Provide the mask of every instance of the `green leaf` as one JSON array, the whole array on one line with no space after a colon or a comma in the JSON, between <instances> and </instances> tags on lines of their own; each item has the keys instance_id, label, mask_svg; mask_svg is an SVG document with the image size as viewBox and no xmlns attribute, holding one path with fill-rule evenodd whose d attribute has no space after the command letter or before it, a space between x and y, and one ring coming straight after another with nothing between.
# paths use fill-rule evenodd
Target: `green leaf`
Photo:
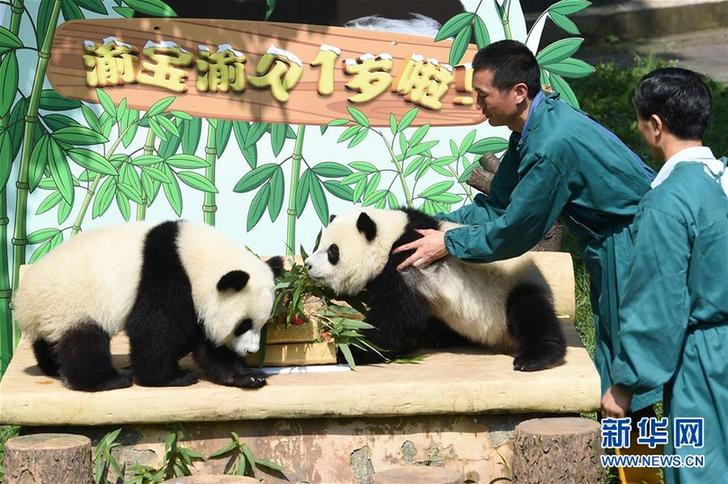
<instances>
[{"instance_id":1,"label":"green leaf","mask_svg":"<svg viewBox=\"0 0 728 484\"><path fill-rule=\"evenodd\" d=\"M356 367L354 359L348 344L346 343L336 344L337 347L342 353L348 365L353 369L357 368Z\"/></svg>"},{"instance_id":2,"label":"green leaf","mask_svg":"<svg viewBox=\"0 0 728 484\"><path fill-rule=\"evenodd\" d=\"M164 132L164 131L153 118L150 121L150 127L155 134L163 140L159 143L158 151L159 155L166 159L174 155L179 148L181 142L181 138Z\"/></svg>"},{"instance_id":3,"label":"green leaf","mask_svg":"<svg viewBox=\"0 0 728 484\"><path fill-rule=\"evenodd\" d=\"M429 198L435 195L438 195L446 192L454 185L454 181L443 181L435 184L429 187L420 194L420 197L425 198Z\"/></svg>"},{"instance_id":4,"label":"green leaf","mask_svg":"<svg viewBox=\"0 0 728 484\"><path fill-rule=\"evenodd\" d=\"M462 183L467 181L469 178L472 172L479 166L479 161L478 163L477 159L471 163L463 172L458 178L458 182Z\"/></svg>"},{"instance_id":5,"label":"green leaf","mask_svg":"<svg viewBox=\"0 0 728 484\"><path fill-rule=\"evenodd\" d=\"M339 182L333 180L323 181L324 188L330 193L336 197L345 201L352 202L354 193L350 187L343 185Z\"/></svg>"},{"instance_id":6,"label":"green leaf","mask_svg":"<svg viewBox=\"0 0 728 484\"><path fill-rule=\"evenodd\" d=\"M554 73L551 73L550 76L551 85L554 90L559 93L563 100L573 107L579 110L579 103L577 98L575 94L567 82L560 76Z\"/></svg>"},{"instance_id":7,"label":"green leaf","mask_svg":"<svg viewBox=\"0 0 728 484\"><path fill-rule=\"evenodd\" d=\"M72 0L80 7L90 11L104 15L107 15L108 13L101 0Z\"/></svg>"},{"instance_id":8,"label":"green leaf","mask_svg":"<svg viewBox=\"0 0 728 484\"><path fill-rule=\"evenodd\" d=\"M269 19L273 12L275 8L276 4L276 0L266 0L266 11L264 20L269 20Z\"/></svg>"},{"instance_id":9,"label":"green leaf","mask_svg":"<svg viewBox=\"0 0 728 484\"><path fill-rule=\"evenodd\" d=\"M85 104L82 104L81 108L83 116L87 123L89 127L98 133L102 133L101 125L99 119L96 115L94 111Z\"/></svg>"},{"instance_id":10,"label":"green leaf","mask_svg":"<svg viewBox=\"0 0 728 484\"><path fill-rule=\"evenodd\" d=\"M151 205L157 197L162 184L161 182L152 178L147 171L147 167L142 168L141 178L142 188L146 196L147 205ZM172 175L167 175L167 172L155 167L154 169L161 172L166 180L164 183L172 183L175 181Z\"/></svg>"},{"instance_id":11,"label":"green leaf","mask_svg":"<svg viewBox=\"0 0 728 484\"><path fill-rule=\"evenodd\" d=\"M125 221L130 221L130 206L129 199L125 197L122 190L118 190L115 194L115 198L120 212ZM122 184L118 184L118 188L121 188Z\"/></svg>"},{"instance_id":12,"label":"green leaf","mask_svg":"<svg viewBox=\"0 0 728 484\"><path fill-rule=\"evenodd\" d=\"M220 120L218 123L218 127L215 134L215 140L218 160L222 156L227 146L233 126L233 122L228 120Z\"/></svg>"},{"instance_id":13,"label":"green leaf","mask_svg":"<svg viewBox=\"0 0 728 484\"><path fill-rule=\"evenodd\" d=\"M6 187L7 182L11 174L12 168L13 156L11 156L12 142L7 131L0 133L0 187Z\"/></svg>"},{"instance_id":14,"label":"green leaf","mask_svg":"<svg viewBox=\"0 0 728 484\"><path fill-rule=\"evenodd\" d=\"M316 214L323 225L328 225L329 221L329 204L326 199L326 195L319 179L312 175L309 179L309 189L311 192L311 200L314 210L316 210Z\"/></svg>"},{"instance_id":15,"label":"green leaf","mask_svg":"<svg viewBox=\"0 0 728 484\"><path fill-rule=\"evenodd\" d=\"M414 156L429 150L438 144L440 140L433 140L423 143L421 143L416 146L408 151L408 156Z\"/></svg>"},{"instance_id":16,"label":"green leaf","mask_svg":"<svg viewBox=\"0 0 728 484\"><path fill-rule=\"evenodd\" d=\"M171 113L175 118L186 121L191 121L194 119L200 119L198 118L192 118L194 117L185 112L176 110L172 110Z\"/></svg>"},{"instance_id":17,"label":"green leaf","mask_svg":"<svg viewBox=\"0 0 728 484\"><path fill-rule=\"evenodd\" d=\"M497 137L488 137L480 140L468 148L467 153L482 155L486 153L498 153L508 149L508 140Z\"/></svg>"},{"instance_id":18,"label":"green leaf","mask_svg":"<svg viewBox=\"0 0 728 484\"><path fill-rule=\"evenodd\" d=\"M217 189L212 182L203 176L197 173L189 171L182 171L177 173L178 178L189 186L198 190L210 193L218 193Z\"/></svg>"},{"instance_id":19,"label":"green leaf","mask_svg":"<svg viewBox=\"0 0 728 484\"><path fill-rule=\"evenodd\" d=\"M50 115L41 116L44 122L52 131L56 131L62 128L72 126L77 126L84 127L82 125L72 118L61 114L48 114Z\"/></svg>"},{"instance_id":20,"label":"green leaf","mask_svg":"<svg viewBox=\"0 0 728 484\"><path fill-rule=\"evenodd\" d=\"M367 128L361 128L361 129L357 134L357 135L352 138L348 145L348 148L352 148L360 143L365 139L369 132Z\"/></svg>"},{"instance_id":21,"label":"green leaf","mask_svg":"<svg viewBox=\"0 0 728 484\"><path fill-rule=\"evenodd\" d=\"M270 195L270 185L266 183L256 194L251 202L247 218L246 229L249 233L253 229L260 219L265 211Z\"/></svg>"},{"instance_id":22,"label":"green leaf","mask_svg":"<svg viewBox=\"0 0 728 484\"><path fill-rule=\"evenodd\" d=\"M427 133L430 127L430 124L427 124L420 127L415 131L410 140L409 143L410 146L415 146L421 142L424 137Z\"/></svg>"},{"instance_id":23,"label":"green leaf","mask_svg":"<svg viewBox=\"0 0 728 484\"><path fill-rule=\"evenodd\" d=\"M272 124L271 129L271 144L274 156L278 156L282 149L286 139L286 132L287 124Z\"/></svg>"},{"instance_id":24,"label":"green leaf","mask_svg":"<svg viewBox=\"0 0 728 484\"><path fill-rule=\"evenodd\" d=\"M63 17L66 21L77 20L81 20L86 19L79 7L71 0L67 0L62 3L62 11Z\"/></svg>"},{"instance_id":25,"label":"green leaf","mask_svg":"<svg viewBox=\"0 0 728 484\"><path fill-rule=\"evenodd\" d=\"M459 64L467 49L472 35L472 25L468 25L459 32L455 38L451 47L449 57L449 64L453 66Z\"/></svg>"},{"instance_id":26,"label":"green leaf","mask_svg":"<svg viewBox=\"0 0 728 484\"><path fill-rule=\"evenodd\" d=\"M564 30L568 33L573 35L577 35L580 33L578 28L574 22L567 17L561 14L552 11L549 12L549 16L553 22Z\"/></svg>"},{"instance_id":27,"label":"green leaf","mask_svg":"<svg viewBox=\"0 0 728 484\"><path fill-rule=\"evenodd\" d=\"M364 193L366 189L367 185L367 178L362 178L355 187L353 191L352 202L357 203Z\"/></svg>"},{"instance_id":28,"label":"green leaf","mask_svg":"<svg viewBox=\"0 0 728 484\"><path fill-rule=\"evenodd\" d=\"M162 184L165 195L171 206L177 215L181 216L183 206L183 202L179 185L170 168L166 164L162 164L160 169L172 179L172 183Z\"/></svg>"},{"instance_id":29,"label":"green leaf","mask_svg":"<svg viewBox=\"0 0 728 484\"><path fill-rule=\"evenodd\" d=\"M276 471L283 472L283 467L280 465L271 461L263 459L257 458L255 464L257 465L255 466L268 468Z\"/></svg>"},{"instance_id":30,"label":"green leaf","mask_svg":"<svg viewBox=\"0 0 728 484\"><path fill-rule=\"evenodd\" d=\"M115 119L117 115L115 106L110 96L106 92L99 88L97 88L96 91L97 97L105 112L110 116Z\"/></svg>"},{"instance_id":31,"label":"green leaf","mask_svg":"<svg viewBox=\"0 0 728 484\"><path fill-rule=\"evenodd\" d=\"M163 171L153 167L149 166L142 168L142 175L146 174L152 179L157 181L161 183L169 183L172 181ZM144 185L144 181L142 177L142 185ZM146 189L144 189L144 190L146 194Z\"/></svg>"},{"instance_id":32,"label":"green leaf","mask_svg":"<svg viewBox=\"0 0 728 484\"><path fill-rule=\"evenodd\" d=\"M245 149L255 145L266 132L270 125L269 123L254 122L250 126L245 142Z\"/></svg>"},{"instance_id":33,"label":"green leaf","mask_svg":"<svg viewBox=\"0 0 728 484\"><path fill-rule=\"evenodd\" d=\"M401 132L408 127L414 120L419 112L419 108L413 108L404 115L401 120L398 129Z\"/></svg>"},{"instance_id":34,"label":"green leaf","mask_svg":"<svg viewBox=\"0 0 728 484\"><path fill-rule=\"evenodd\" d=\"M273 174L276 170L280 168L278 164L271 163L262 165L248 173L240 179L233 189L234 192L243 193L250 191L258 187L267 181Z\"/></svg>"},{"instance_id":35,"label":"green leaf","mask_svg":"<svg viewBox=\"0 0 728 484\"><path fill-rule=\"evenodd\" d=\"M371 163L364 161L360 161L358 162L353 162L349 163L349 167L350 166L358 171L365 173L373 173L378 172L378 168Z\"/></svg>"},{"instance_id":36,"label":"green leaf","mask_svg":"<svg viewBox=\"0 0 728 484\"><path fill-rule=\"evenodd\" d=\"M46 89L41 92L40 99L39 108L44 110L57 111L62 111L74 109L80 107L81 103L79 100L65 98L52 89Z\"/></svg>"},{"instance_id":37,"label":"green leaf","mask_svg":"<svg viewBox=\"0 0 728 484\"><path fill-rule=\"evenodd\" d=\"M352 174L352 170L345 166L339 163L333 162L322 162L315 165L311 170L319 176L330 178L336 178L345 177Z\"/></svg>"},{"instance_id":38,"label":"green leaf","mask_svg":"<svg viewBox=\"0 0 728 484\"><path fill-rule=\"evenodd\" d=\"M468 151L473 144L476 134L476 130L471 130L466 136L463 140L458 150L458 156L460 156L468 152Z\"/></svg>"},{"instance_id":39,"label":"green leaf","mask_svg":"<svg viewBox=\"0 0 728 484\"><path fill-rule=\"evenodd\" d=\"M584 0L562 0L555 3L548 8L549 14L554 12L563 15L570 15L578 12L588 7L592 3Z\"/></svg>"},{"instance_id":40,"label":"green leaf","mask_svg":"<svg viewBox=\"0 0 728 484\"><path fill-rule=\"evenodd\" d=\"M377 172L372 176L367 184L366 190L364 194L364 198L367 199L379 186L381 179L381 173Z\"/></svg>"},{"instance_id":41,"label":"green leaf","mask_svg":"<svg viewBox=\"0 0 728 484\"><path fill-rule=\"evenodd\" d=\"M408 176L415 172L422 164L426 159L426 158L421 156L416 158L411 162L408 164L404 172L404 176Z\"/></svg>"},{"instance_id":42,"label":"green leaf","mask_svg":"<svg viewBox=\"0 0 728 484\"><path fill-rule=\"evenodd\" d=\"M585 77L591 74L595 71L594 67L581 60L573 58L569 58L560 62L549 65L543 68L547 70L551 73L565 77L570 78L580 78Z\"/></svg>"},{"instance_id":43,"label":"green leaf","mask_svg":"<svg viewBox=\"0 0 728 484\"><path fill-rule=\"evenodd\" d=\"M19 74L17 57L15 52L11 52L5 55L0 66L0 117L4 117L10 111L17 93Z\"/></svg>"},{"instance_id":44,"label":"green leaf","mask_svg":"<svg viewBox=\"0 0 728 484\"><path fill-rule=\"evenodd\" d=\"M48 142L48 153L49 157L48 164L52 176L62 196L68 203L72 204L74 195L73 180L69 166L64 154L61 148L52 137Z\"/></svg>"},{"instance_id":45,"label":"green leaf","mask_svg":"<svg viewBox=\"0 0 728 484\"><path fill-rule=\"evenodd\" d=\"M479 49L483 48L490 44L490 39L488 31L486 26L482 19L478 15L474 15L474 33L476 44Z\"/></svg>"},{"instance_id":46,"label":"green leaf","mask_svg":"<svg viewBox=\"0 0 728 484\"><path fill-rule=\"evenodd\" d=\"M214 128L217 129L218 123L217 119L212 118L208 118L207 120L210 125Z\"/></svg>"},{"instance_id":47,"label":"green leaf","mask_svg":"<svg viewBox=\"0 0 728 484\"><path fill-rule=\"evenodd\" d=\"M308 200L310 192L310 184L308 178L312 176L311 172L307 168L302 174L298 182L295 197L295 204L296 214L297 218L301 216Z\"/></svg>"},{"instance_id":48,"label":"green leaf","mask_svg":"<svg viewBox=\"0 0 728 484\"><path fill-rule=\"evenodd\" d=\"M270 181L271 192L268 206L268 210L271 221L274 222L277 218L281 210L284 198L285 191L283 171L280 167L272 174Z\"/></svg>"},{"instance_id":49,"label":"green leaf","mask_svg":"<svg viewBox=\"0 0 728 484\"><path fill-rule=\"evenodd\" d=\"M539 64L540 65L545 67L549 65L563 60L569 57L577 51L583 42L584 38L575 37L571 38L561 39L547 46L538 53L536 57Z\"/></svg>"},{"instance_id":50,"label":"green leaf","mask_svg":"<svg viewBox=\"0 0 728 484\"><path fill-rule=\"evenodd\" d=\"M25 128L24 117L27 110L28 102L26 98L19 98L15 104L9 116L7 132L12 142L10 160L14 160L19 152L24 134Z\"/></svg>"},{"instance_id":51,"label":"green leaf","mask_svg":"<svg viewBox=\"0 0 728 484\"><path fill-rule=\"evenodd\" d=\"M366 196L363 202L363 206L368 206L376 204L376 203L386 201L385 199L388 193L388 190L379 190Z\"/></svg>"},{"instance_id":52,"label":"green leaf","mask_svg":"<svg viewBox=\"0 0 728 484\"><path fill-rule=\"evenodd\" d=\"M140 204L144 203L142 198L143 192L141 181L137 172L129 163L125 163L120 171L120 186L124 185L131 190L123 192L131 199Z\"/></svg>"},{"instance_id":53,"label":"green leaf","mask_svg":"<svg viewBox=\"0 0 728 484\"><path fill-rule=\"evenodd\" d=\"M4 52L10 49L22 48L23 44L20 38L14 33L5 27L0 25L0 53Z\"/></svg>"},{"instance_id":54,"label":"green leaf","mask_svg":"<svg viewBox=\"0 0 728 484\"><path fill-rule=\"evenodd\" d=\"M435 195L428 198L433 201L442 203L451 204L458 203L462 201L462 197L460 195L445 193L441 193L443 194Z\"/></svg>"},{"instance_id":55,"label":"green leaf","mask_svg":"<svg viewBox=\"0 0 728 484\"><path fill-rule=\"evenodd\" d=\"M55 1L56 0L41 0L35 20L36 25L41 27L36 29L37 46L42 46L50 24L50 20Z\"/></svg>"},{"instance_id":56,"label":"green leaf","mask_svg":"<svg viewBox=\"0 0 728 484\"><path fill-rule=\"evenodd\" d=\"M144 117L150 118L158 115L164 112L175 100L175 96L169 96L161 99L155 102L149 109L146 113Z\"/></svg>"},{"instance_id":57,"label":"green leaf","mask_svg":"<svg viewBox=\"0 0 728 484\"><path fill-rule=\"evenodd\" d=\"M68 218L70 214L73 207L64 200L61 200L57 214L57 220L59 225L63 224Z\"/></svg>"},{"instance_id":58,"label":"green leaf","mask_svg":"<svg viewBox=\"0 0 728 484\"><path fill-rule=\"evenodd\" d=\"M208 456L209 459L213 459L217 458L222 457L231 452L237 448L237 445L235 441L229 443L224 447L214 452Z\"/></svg>"},{"instance_id":59,"label":"green leaf","mask_svg":"<svg viewBox=\"0 0 728 484\"><path fill-rule=\"evenodd\" d=\"M72 148L72 149L67 150L67 155L79 165L97 173L109 175L115 175L118 173L111 163L102 156L94 151L81 148Z\"/></svg>"},{"instance_id":60,"label":"green leaf","mask_svg":"<svg viewBox=\"0 0 728 484\"><path fill-rule=\"evenodd\" d=\"M348 107L346 108L353 120L358 124L363 127L368 128L370 124L368 118L363 112L358 109L354 107Z\"/></svg>"},{"instance_id":61,"label":"green leaf","mask_svg":"<svg viewBox=\"0 0 728 484\"><path fill-rule=\"evenodd\" d=\"M36 249L33 253L28 262L30 265L36 262L51 250L51 239Z\"/></svg>"},{"instance_id":62,"label":"green leaf","mask_svg":"<svg viewBox=\"0 0 728 484\"><path fill-rule=\"evenodd\" d=\"M367 175L367 173L361 172L357 172L349 175L343 178L340 182L343 185L349 185L355 183L357 183L363 179L365 179Z\"/></svg>"},{"instance_id":63,"label":"green leaf","mask_svg":"<svg viewBox=\"0 0 728 484\"><path fill-rule=\"evenodd\" d=\"M199 144L201 134L202 122L201 118L193 118L190 120L182 120L182 132L181 143L184 154L190 155L195 153Z\"/></svg>"},{"instance_id":64,"label":"green leaf","mask_svg":"<svg viewBox=\"0 0 728 484\"><path fill-rule=\"evenodd\" d=\"M56 141L73 145L93 145L105 143L109 140L104 136L91 129L81 126L70 126L57 130L50 136Z\"/></svg>"},{"instance_id":65,"label":"green leaf","mask_svg":"<svg viewBox=\"0 0 728 484\"><path fill-rule=\"evenodd\" d=\"M124 146L127 147L129 146L135 137L139 126L138 120L139 118L139 111L131 109L127 110L125 124L126 122L127 127L124 131L124 134L122 140Z\"/></svg>"},{"instance_id":66,"label":"green leaf","mask_svg":"<svg viewBox=\"0 0 728 484\"><path fill-rule=\"evenodd\" d=\"M171 166L182 169L191 169L206 168L210 166L210 163L206 160L198 156L185 154L179 154L168 157L165 161L165 163Z\"/></svg>"},{"instance_id":67,"label":"green leaf","mask_svg":"<svg viewBox=\"0 0 728 484\"><path fill-rule=\"evenodd\" d=\"M51 239L61 231L57 228L48 228L35 231L31 233L27 236L29 246L30 245L35 245L47 241Z\"/></svg>"},{"instance_id":68,"label":"green leaf","mask_svg":"<svg viewBox=\"0 0 728 484\"><path fill-rule=\"evenodd\" d=\"M394 210L398 209L400 205L393 193L389 192L387 196L387 202L389 206L390 209Z\"/></svg>"},{"instance_id":69,"label":"green leaf","mask_svg":"<svg viewBox=\"0 0 728 484\"><path fill-rule=\"evenodd\" d=\"M133 17L135 12L134 9L126 7L119 7L115 6L111 8L121 16L121 17L126 18L131 18Z\"/></svg>"},{"instance_id":70,"label":"green leaf","mask_svg":"<svg viewBox=\"0 0 728 484\"><path fill-rule=\"evenodd\" d=\"M92 218L96 218L104 214L110 206L115 194L116 186L114 182L114 178L108 177L101 185L98 189L95 197L92 212Z\"/></svg>"},{"instance_id":71,"label":"green leaf","mask_svg":"<svg viewBox=\"0 0 728 484\"><path fill-rule=\"evenodd\" d=\"M132 160L132 164L143 167L148 166L154 165L163 161L161 157L154 155L142 155Z\"/></svg>"},{"instance_id":72,"label":"green leaf","mask_svg":"<svg viewBox=\"0 0 728 484\"><path fill-rule=\"evenodd\" d=\"M150 127L155 123L157 124L168 134L175 137L180 137L180 133L176 125L167 117L162 115L158 115L151 119L150 120Z\"/></svg>"},{"instance_id":73,"label":"green leaf","mask_svg":"<svg viewBox=\"0 0 728 484\"><path fill-rule=\"evenodd\" d=\"M390 123L390 129L393 135L397 133L397 122L396 118L393 113L390 113L389 119Z\"/></svg>"},{"instance_id":74,"label":"green leaf","mask_svg":"<svg viewBox=\"0 0 728 484\"><path fill-rule=\"evenodd\" d=\"M438 42L456 35L467 26L470 24L474 14L470 12L462 12L449 19L439 30L434 40Z\"/></svg>"},{"instance_id":75,"label":"green leaf","mask_svg":"<svg viewBox=\"0 0 728 484\"><path fill-rule=\"evenodd\" d=\"M151 15L157 17L176 17L177 15L173 9L160 0L124 0L125 3L136 11L147 15Z\"/></svg>"},{"instance_id":76,"label":"green leaf","mask_svg":"<svg viewBox=\"0 0 728 484\"><path fill-rule=\"evenodd\" d=\"M349 139L355 136L362 128L362 127L358 125L354 125L346 129L339 137L336 143L340 143Z\"/></svg>"}]
</instances>

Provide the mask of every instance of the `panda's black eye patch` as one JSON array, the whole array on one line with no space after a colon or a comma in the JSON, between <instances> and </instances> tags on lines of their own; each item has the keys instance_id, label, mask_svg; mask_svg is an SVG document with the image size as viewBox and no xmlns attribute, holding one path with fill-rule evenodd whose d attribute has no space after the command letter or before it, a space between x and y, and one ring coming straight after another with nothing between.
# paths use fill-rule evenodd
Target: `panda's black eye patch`
<instances>
[{"instance_id":1,"label":"panda's black eye patch","mask_svg":"<svg viewBox=\"0 0 728 484\"><path fill-rule=\"evenodd\" d=\"M338 246L335 244L331 244L333 245L330 245L327 251L328 260L332 265L336 265L338 263L340 255Z\"/></svg>"},{"instance_id":2,"label":"panda's black eye patch","mask_svg":"<svg viewBox=\"0 0 728 484\"><path fill-rule=\"evenodd\" d=\"M233 333L237 337L238 337L250 330L252 327L252 320L250 319L245 319L237 325Z\"/></svg>"}]
</instances>

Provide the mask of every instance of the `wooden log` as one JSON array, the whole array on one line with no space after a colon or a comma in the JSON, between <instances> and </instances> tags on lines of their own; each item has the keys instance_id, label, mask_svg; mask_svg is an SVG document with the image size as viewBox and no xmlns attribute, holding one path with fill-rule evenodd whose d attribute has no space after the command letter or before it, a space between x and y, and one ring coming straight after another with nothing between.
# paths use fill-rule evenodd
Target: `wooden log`
<instances>
[{"instance_id":1,"label":"wooden log","mask_svg":"<svg viewBox=\"0 0 728 484\"><path fill-rule=\"evenodd\" d=\"M5 444L5 482L9 484L32 483L75 484L90 483L92 479L92 457L91 442L88 437L70 434L51 434L41 433L12 438Z\"/></svg>"},{"instance_id":2,"label":"wooden log","mask_svg":"<svg viewBox=\"0 0 728 484\"><path fill-rule=\"evenodd\" d=\"M513 481L520 483L566 482L592 484L605 482L605 473L599 459L602 452L600 445L600 428L597 422L583 418L562 417L558 418L532 419L521 423L516 427L514 436Z\"/></svg>"},{"instance_id":3,"label":"wooden log","mask_svg":"<svg viewBox=\"0 0 728 484\"><path fill-rule=\"evenodd\" d=\"M466 183L470 186L481 192L485 194L490 194L490 185L494 176L494 174L487 171L481 168L475 168L471 173Z\"/></svg>"},{"instance_id":4,"label":"wooden log","mask_svg":"<svg viewBox=\"0 0 728 484\"><path fill-rule=\"evenodd\" d=\"M375 473L374 478L374 484L458 484L462 482L462 478L458 472L454 470L442 467L426 466L399 466Z\"/></svg>"},{"instance_id":5,"label":"wooden log","mask_svg":"<svg viewBox=\"0 0 728 484\"><path fill-rule=\"evenodd\" d=\"M531 250L538 251L560 251L561 249L563 234L563 225L558 220L543 239Z\"/></svg>"},{"instance_id":6,"label":"wooden log","mask_svg":"<svg viewBox=\"0 0 728 484\"><path fill-rule=\"evenodd\" d=\"M502 160L492 153L485 153L481 158L479 162L480 166L485 170L491 173L495 174Z\"/></svg>"}]
</instances>

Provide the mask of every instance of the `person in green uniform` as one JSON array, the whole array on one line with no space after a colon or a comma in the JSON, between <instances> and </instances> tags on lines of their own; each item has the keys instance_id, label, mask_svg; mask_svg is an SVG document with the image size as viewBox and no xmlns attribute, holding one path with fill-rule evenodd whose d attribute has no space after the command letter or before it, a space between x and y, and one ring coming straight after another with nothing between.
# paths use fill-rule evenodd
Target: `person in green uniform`
<instances>
[{"instance_id":1,"label":"person in green uniform","mask_svg":"<svg viewBox=\"0 0 728 484\"><path fill-rule=\"evenodd\" d=\"M621 344L612 367L613 386L604 394L602 401L603 415L622 418L629 409L632 394L665 384L665 407L671 426L666 453L684 457L690 454L704 454L704 467L669 467L664 469L665 483L719 483L728 480L728 166L728 159L717 160L701 140L708 123L711 105L710 93L701 76L685 69L665 68L648 73L641 81L634 97L640 132L656 158L665 162L652 184L653 188L641 201L635 221L636 231L632 263L621 302L619 340ZM682 434L676 419L703 418L703 448L687 445L696 435Z\"/></svg>"},{"instance_id":2,"label":"person in green uniform","mask_svg":"<svg viewBox=\"0 0 728 484\"><path fill-rule=\"evenodd\" d=\"M492 126L506 126L512 130L508 148L492 181L490 195L478 194L472 203L439 218L465 225L448 231L422 231L423 237L396 250L418 249L398 267L424 266L448 254L467 261L486 262L507 259L525 253L543 238L558 218L578 240L578 247L591 277L591 299L596 329L595 363L600 374L603 394L611 385L611 362L617 349L618 317L618 299L620 288L631 259L632 245L629 228L640 200L649 189L654 172L612 133L586 114L569 106L555 94L545 94L541 89L539 67L535 57L523 43L509 40L494 43L478 51L473 60L473 86L476 91L478 105ZM633 404L635 410L643 409L662 399L660 388L649 389L635 396Z\"/></svg>"}]
</instances>

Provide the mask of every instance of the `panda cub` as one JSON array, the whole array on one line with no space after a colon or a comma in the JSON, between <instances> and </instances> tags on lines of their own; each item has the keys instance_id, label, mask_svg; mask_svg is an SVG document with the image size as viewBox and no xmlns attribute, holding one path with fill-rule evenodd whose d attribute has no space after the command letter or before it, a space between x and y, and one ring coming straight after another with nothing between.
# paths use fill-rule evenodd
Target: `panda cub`
<instances>
[{"instance_id":1,"label":"panda cub","mask_svg":"<svg viewBox=\"0 0 728 484\"><path fill-rule=\"evenodd\" d=\"M270 315L274 299L274 272L283 267L280 257L265 263L236 243L209 226L180 221L157 224L129 223L91 230L69 240L26 269L14 299L14 315L23 333L30 338L38 365L45 374L61 377L69 388L84 391L101 391L132 386L132 377L120 374L112 365L109 342L111 336L124 329L129 337L131 366L134 380L142 386L186 386L198 381L195 372L179 369L178 360L190 352L209 380L219 384L249 388L262 387L266 382L263 374L245 367L241 356L258 350L261 329Z\"/></svg>"},{"instance_id":2,"label":"panda cub","mask_svg":"<svg viewBox=\"0 0 728 484\"><path fill-rule=\"evenodd\" d=\"M386 356L394 358L418 348L436 343L451 330L468 340L496 350L515 354L514 370L533 371L556 366L562 362L565 354L565 341L551 301L551 293L545 281L528 254L508 260L485 264L465 263L449 255L425 268L411 267L399 273L395 268L415 251L393 254L391 249L421 237L415 230L426 229L447 230L458 225L440 221L413 209L381 210L367 208L354 210L333 218L322 233L318 250L305 261L310 276L339 295L360 297L369 308L367 321L377 328L366 335L372 342L389 351ZM375 352L356 350L355 359L364 363L382 361Z\"/></svg>"}]
</instances>

